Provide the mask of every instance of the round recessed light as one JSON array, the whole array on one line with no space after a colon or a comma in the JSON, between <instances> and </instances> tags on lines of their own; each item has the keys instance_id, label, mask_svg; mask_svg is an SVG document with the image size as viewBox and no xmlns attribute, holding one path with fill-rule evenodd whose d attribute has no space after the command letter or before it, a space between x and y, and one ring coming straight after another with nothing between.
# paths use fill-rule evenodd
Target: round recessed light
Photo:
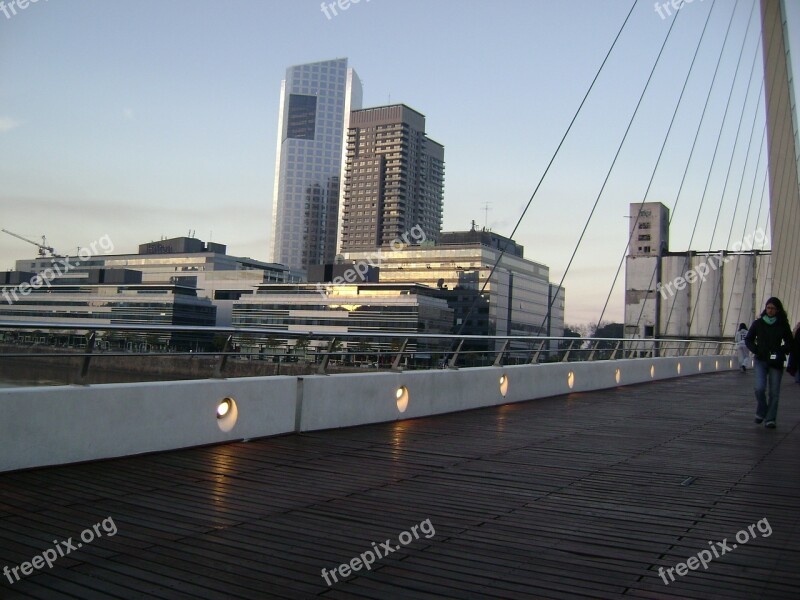
<instances>
[{"instance_id":1,"label":"round recessed light","mask_svg":"<svg viewBox=\"0 0 800 600\"><path fill-rule=\"evenodd\" d=\"M232 407L232 400L229 398L224 398L218 405L216 413L218 419L224 418L230 411Z\"/></svg>"},{"instance_id":2,"label":"round recessed light","mask_svg":"<svg viewBox=\"0 0 800 600\"><path fill-rule=\"evenodd\" d=\"M396 391L396 404L399 412L403 413L407 410L409 399L409 394L408 389L404 386L399 386Z\"/></svg>"}]
</instances>

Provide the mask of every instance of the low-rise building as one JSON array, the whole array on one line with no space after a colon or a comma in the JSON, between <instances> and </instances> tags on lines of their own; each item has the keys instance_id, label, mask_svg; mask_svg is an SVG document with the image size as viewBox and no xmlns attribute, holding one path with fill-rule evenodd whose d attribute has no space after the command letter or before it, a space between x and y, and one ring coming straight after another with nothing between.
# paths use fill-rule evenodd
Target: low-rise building
<instances>
[{"instance_id":1,"label":"low-rise building","mask_svg":"<svg viewBox=\"0 0 800 600\"><path fill-rule=\"evenodd\" d=\"M75 265L69 273L70 278L88 278L92 271L107 269L123 269L136 270L142 272L142 283L171 284L197 288L197 296L211 299L217 308L217 326L227 326L231 324L232 302L244 294L251 294L261 283L282 283L305 280L305 271L294 271L283 265L228 255L225 245L203 241L192 237L179 237L140 244L137 254L98 255L82 259L78 256L62 257L40 257L16 261L16 270L40 273L55 264L65 263Z\"/></svg>"},{"instance_id":2,"label":"low-rise building","mask_svg":"<svg viewBox=\"0 0 800 600\"><path fill-rule=\"evenodd\" d=\"M0 284L4 284L0 294L0 320L9 321L38 322L45 324L72 323L85 323L88 330L94 327L112 324L172 325L193 326L213 326L216 321L216 308L209 298L199 298L194 287L171 283L143 283L140 272L120 269L93 270L88 276L74 278L64 277L54 282L37 280L34 273L4 272ZM193 344L210 342L209 336L182 333L152 335L159 343L179 348L192 348Z\"/></svg>"},{"instance_id":3,"label":"low-rise building","mask_svg":"<svg viewBox=\"0 0 800 600\"><path fill-rule=\"evenodd\" d=\"M418 284L387 284L383 283L335 284L308 283L304 284L262 284L256 294L245 296L233 303L233 325L239 327L261 327L296 332L333 333L337 332L366 333L450 334L454 314L444 299L437 297L437 290ZM448 347L448 342L414 339L408 349L427 352ZM371 344L372 348L391 348L392 342L384 340ZM352 344L344 339L341 347L351 349Z\"/></svg>"},{"instance_id":4,"label":"low-rise building","mask_svg":"<svg viewBox=\"0 0 800 600\"><path fill-rule=\"evenodd\" d=\"M442 232L435 244L426 243L415 245L396 244L370 252L346 252L343 257L357 265L366 262L379 266L381 283L421 283L437 289L440 297L447 298L454 311L454 332L473 335L535 335L561 337L564 329L564 289L549 283L549 267L524 258L524 248L512 240L492 232L474 228L470 231Z\"/></svg>"}]
</instances>

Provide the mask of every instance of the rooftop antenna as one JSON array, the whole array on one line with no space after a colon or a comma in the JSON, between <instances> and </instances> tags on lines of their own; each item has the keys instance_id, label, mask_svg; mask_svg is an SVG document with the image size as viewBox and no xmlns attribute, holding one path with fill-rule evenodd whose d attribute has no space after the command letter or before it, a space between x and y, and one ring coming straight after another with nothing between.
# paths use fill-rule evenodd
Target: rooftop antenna
<instances>
[{"instance_id":1,"label":"rooftop antenna","mask_svg":"<svg viewBox=\"0 0 800 600\"><path fill-rule=\"evenodd\" d=\"M491 208L491 203L487 202L485 202L483 206L483 209L485 213L485 218L484 229L485 231L488 225L488 213Z\"/></svg>"}]
</instances>

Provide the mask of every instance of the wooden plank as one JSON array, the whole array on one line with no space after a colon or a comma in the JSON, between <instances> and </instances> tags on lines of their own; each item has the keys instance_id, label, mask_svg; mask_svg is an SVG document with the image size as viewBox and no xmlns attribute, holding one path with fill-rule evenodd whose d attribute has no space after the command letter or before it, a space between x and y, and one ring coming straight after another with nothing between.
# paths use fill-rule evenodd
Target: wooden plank
<instances>
[{"instance_id":1,"label":"wooden plank","mask_svg":"<svg viewBox=\"0 0 800 600\"><path fill-rule=\"evenodd\" d=\"M800 587L800 477L800 405L787 401L796 390L787 383L777 431L754 427L751 377L728 373L579 394L409 421L277 437L241 443L0 475L0 567L13 567L110 516L115 520L117 536L103 537L11 586L0 576L1 598L280 598L311 597L340 598L625 598L788 598ZM658 569L668 569L767 517L773 534L757 538L665 586ZM329 586L321 576L389 539L399 549ZM398 535L429 518L437 534L399 545Z\"/></svg>"}]
</instances>

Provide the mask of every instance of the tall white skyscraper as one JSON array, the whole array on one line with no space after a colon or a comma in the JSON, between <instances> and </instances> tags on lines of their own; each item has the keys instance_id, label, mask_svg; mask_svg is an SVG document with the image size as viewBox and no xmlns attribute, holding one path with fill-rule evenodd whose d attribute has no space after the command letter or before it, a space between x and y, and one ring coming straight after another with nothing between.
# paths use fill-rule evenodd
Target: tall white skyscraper
<instances>
[{"instance_id":1,"label":"tall white skyscraper","mask_svg":"<svg viewBox=\"0 0 800 600\"><path fill-rule=\"evenodd\" d=\"M334 262L338 230L340 185L343 178L346 136L351 110L362 108L362 87L357 74L347 66L347 59L343 58L289 67L281 86L273 206L271 261L297 269L307 269L309 265Z\"/></svg>"}]
</instances>

